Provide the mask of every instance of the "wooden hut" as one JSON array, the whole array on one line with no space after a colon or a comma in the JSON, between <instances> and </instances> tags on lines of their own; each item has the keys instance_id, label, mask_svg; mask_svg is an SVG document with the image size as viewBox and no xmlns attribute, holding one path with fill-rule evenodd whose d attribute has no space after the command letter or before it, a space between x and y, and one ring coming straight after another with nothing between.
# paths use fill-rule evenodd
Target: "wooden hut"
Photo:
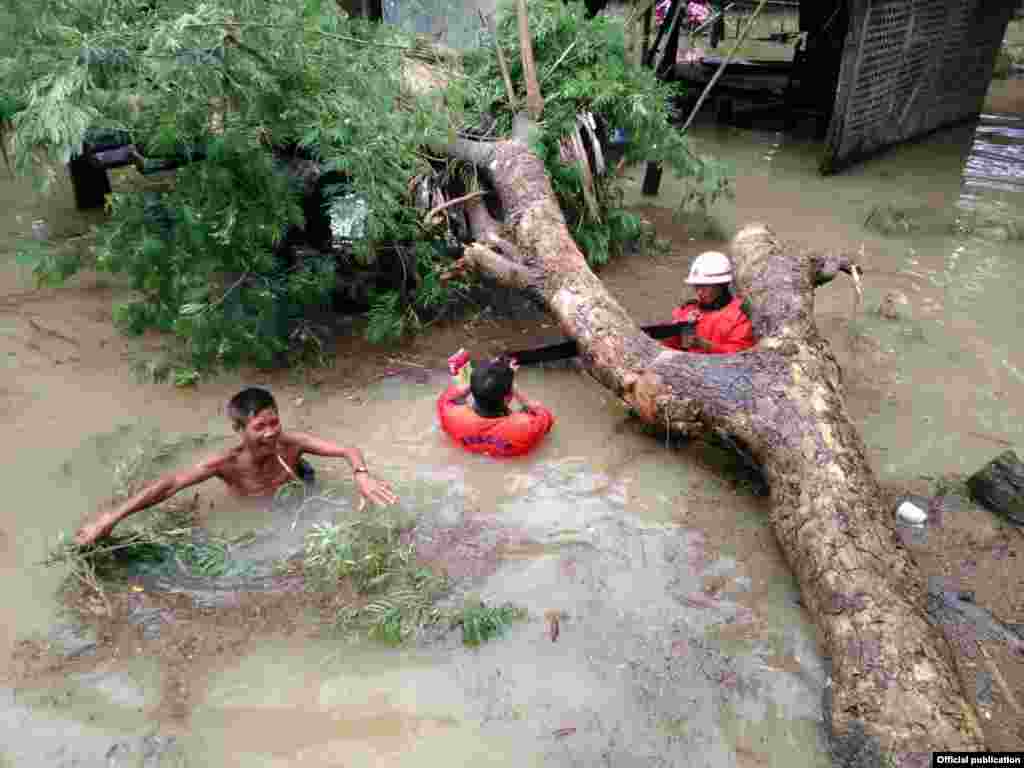
<instances>
[{"instance_id":1,"label":"wooden hut","mask_svg":"<svg viewBox=\"0 0 1024 768\"><path fill-rule=\"evenodd\" d=\"M790 124L807 115L815 118L826 147L820 168L830 174L892 145L916 138L980 114L996 60L1009 20L1020 7L1020 0L799 0L801 40L788 67L759 62L743 62L730 66L716 85L717 96L712 100L720 117L732 118L736 102L747 102L747 114L782 110ZM703 61L676 65L675 76L699 84L711 80L717 60L708 57Z\"/></svg>"},{"instance_id":2,"label":"wooden hut","mask_svg":"<svg viewBox=\"0 0 1024 768\"><path fill-rule=\"evenodd\" d=\"M992 77L996 56L1004 38L1008 23L1019 4L1016 0L849 0L849 21L822 166L823 172L834 172L884 148L979 115Z\"/></svg>"}]
</instances>

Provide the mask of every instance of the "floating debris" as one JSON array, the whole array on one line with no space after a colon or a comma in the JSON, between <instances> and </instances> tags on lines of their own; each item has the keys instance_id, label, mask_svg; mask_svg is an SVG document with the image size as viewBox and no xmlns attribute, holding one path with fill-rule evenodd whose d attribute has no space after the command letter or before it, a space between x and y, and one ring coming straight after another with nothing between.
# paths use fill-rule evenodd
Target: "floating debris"
<instances>
[{"instance_id":1,"label":"floating debris","mask_svg":"<svg viewBox=\"0 0 1024 768\"><path fill-rule=\"evenodd\" d=\"M908 501L904 501L897 509L896 514L903 521L913 525L922 525L926 521L928 516L926 512L914 504Z\"/></svg>"}]
</instances>

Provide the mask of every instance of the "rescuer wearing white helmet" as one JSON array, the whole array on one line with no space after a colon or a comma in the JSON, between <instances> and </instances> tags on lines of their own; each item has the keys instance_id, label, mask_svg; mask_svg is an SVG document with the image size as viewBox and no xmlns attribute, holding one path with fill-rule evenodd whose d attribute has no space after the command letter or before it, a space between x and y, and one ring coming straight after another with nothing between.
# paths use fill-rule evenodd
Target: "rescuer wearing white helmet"
<instances>
[{"instance_id":1,"label":"rescuer wearing white helmet","mask_svg":"<svg viewBox=\"0 0 1024 768\"><path fill-rule=\"evenodd\" d=\"M701 254L695 259L686 280L687 284L694 286L697 298L674 309L672 315L674 322L694 323L694 328L662 342L668 347L696 353L723 354L733 353L752 347L754 343L752 325L743 305L743 298L733 296L730 286L733 278L731 263L725 254L713 250Z\"/></svg>"}]
</instances>

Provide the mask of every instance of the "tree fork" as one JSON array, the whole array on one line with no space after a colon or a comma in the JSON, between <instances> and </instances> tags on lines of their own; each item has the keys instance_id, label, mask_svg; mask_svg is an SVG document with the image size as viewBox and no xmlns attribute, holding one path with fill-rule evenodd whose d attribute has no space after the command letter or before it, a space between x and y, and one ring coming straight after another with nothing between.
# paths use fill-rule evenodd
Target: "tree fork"
<instances>
[{"instance_id":1,"label":"tree fork","mask_svg":"<svg viewBox=\"0 0 1024 768\"><path fill-rule=\"evenodd\" d=\"M472 201L468 214L478 244L470 247L457 268L472 268L537 295L556 317L564 333L576 340L589 373L635 409L643 421L689 436L711 431L729 433L743 442L760 465L771 488L770 521L781 548L800 585L804 604L815 620L824 655L832 661L824 714L834 753L844 766L876 767L886 752L898 766L920 766L932 750L983 750L982 730L961 689L947 640L926 618L926 593L919 570L897 536L859 434L847 413L839 365L814 324L814 290L843 272L858 276L851 254L807 252L782 244L766 225L744 226L731 243L737 290L749 300L757 347L729 356L696 355L665 348L642 331L591 270L571 236L541 160L529 150L526 139L534 122L519 114L511 138L489 143L460 139L436 150L477 166L490 180L502 206L505 221L495 223L479 200ZM520 2L520 34L526 39L525 8Z\"/></svg>"},{"instance_id":2,"label":"tree fork","mask_svg":"<svg viewBox=\"0 0 1024 768\"><path fill-rule=\"evenodd\" d=\"M915 757L934 749L968 750L984 748L980 726L962 693L946 640L927 620L921 575L897 536L860 438L845 408L839 365L813 323L813 291L842 272L856 272L851 254L800 252L784 246L765 225L748 225L732 241L737 289L750 300L758 347L729 357L696 355L669 350L644 334L591 270L569 234L541 161L517 138L484 144L460 140L446 150L464 161L481 161L506 212L505 233L516 249L500 257L487 245L469 249L464 265L540 295L568 335L576 339L589 373L635 408L643 421L689 435L717 429L741 439L761 466L771 489L771 524L817 626L823 651L832 663L827 717L834 748L859 765L874 765L881 751L892 752L897 765L914 765Z\"/></svg>"},{"instance_id":3,"label":"tree fork","mask_svg":"<svg viewBox=\"0 0 1024 768\"><path fill-rule=\"evenodd\" d=\"M761 465L771 488L771 524L819 629L823 650L833 663L829 728L839 743L862 752L867 763L875 752L848 739L878 744L900 757L933 749L982 749L981 730L959 687L946 642L925 616L925 592L918 570L897 537L858 434L845 410L838 364L813 325L813 290L845 261L831 256L795 256L783 249L769 229L755 225L743 229L732 243L739 290L751 298L759 346L750 352L717 359L667 350L641 333L592 272L569 237L549 191L521 182L536 179L522 150L495 168L496 189L508 208L527 272L565 332L576 339L594 376L634 406L644 421L690 435L717 428L741 438ZM492 269L485 260L473 261L501 281L508 271Z\"/></svg>"}]
</instances>

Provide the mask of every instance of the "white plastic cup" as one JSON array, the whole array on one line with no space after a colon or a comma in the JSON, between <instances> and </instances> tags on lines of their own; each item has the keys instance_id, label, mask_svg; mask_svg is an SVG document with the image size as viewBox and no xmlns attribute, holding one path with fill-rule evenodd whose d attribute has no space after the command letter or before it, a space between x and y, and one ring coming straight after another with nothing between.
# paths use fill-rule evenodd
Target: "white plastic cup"
<instances>
[{"instance_id":1,"label":"white plastic cup","mask_svg":"<svg viewBox=\"0 0 1024 768\"><path fill-rule=\"evenodd\" d=\"M908 501L903 501L896 510L897 517L903 521L912 525L923 525L928 516L926 512L914 504Z\"/></svg>"}]
</instances>

